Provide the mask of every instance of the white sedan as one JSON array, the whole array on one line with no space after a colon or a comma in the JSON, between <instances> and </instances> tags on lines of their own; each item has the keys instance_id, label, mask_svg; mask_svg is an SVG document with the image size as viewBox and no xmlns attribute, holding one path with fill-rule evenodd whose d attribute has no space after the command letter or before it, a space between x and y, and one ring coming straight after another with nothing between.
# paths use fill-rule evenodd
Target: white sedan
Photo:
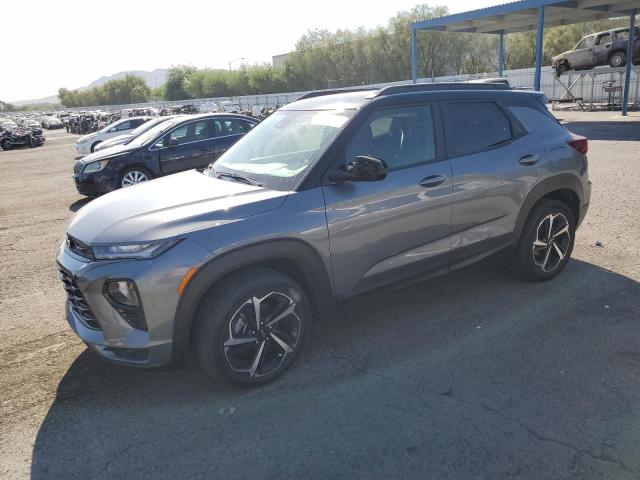
<instances>
[{"instance_id":1,"label":"white sedan","mask_svg":"<svg viewBox=\"0 0 640 480\"><path fill-rule=\"evenodd\" d=\"M81 137L75 144L77 152L84 155L86 154L93 153L96 145L112 137L129 133L150 119L152 117L132 117L130 118L125 118L115 122L96 132Z\"/></svg>"}]
</instances>

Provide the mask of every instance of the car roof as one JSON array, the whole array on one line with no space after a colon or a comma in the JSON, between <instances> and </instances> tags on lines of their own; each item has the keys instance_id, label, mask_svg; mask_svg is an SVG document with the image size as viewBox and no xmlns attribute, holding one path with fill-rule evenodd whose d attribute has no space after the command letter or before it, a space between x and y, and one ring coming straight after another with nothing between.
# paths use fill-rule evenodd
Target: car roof
<instances>
[{"instance_id":1,"label":"car roof","mask_svg":"<svg viewBox=\"0 0 640 480\"><path fill-rule=\"evenodd\" d=\"M487 79L480 82L459 82L395 85L378 89L332 90L311 92L298 100L281 107L282 111L331 110L341 110L358 109L372 102L393 103L395 99L401 99L411 102L429 99L430 101L472 98L498 98L504 96L541 95L540 92L512 90L503 79Z\"/></svg>"}]
</instances>

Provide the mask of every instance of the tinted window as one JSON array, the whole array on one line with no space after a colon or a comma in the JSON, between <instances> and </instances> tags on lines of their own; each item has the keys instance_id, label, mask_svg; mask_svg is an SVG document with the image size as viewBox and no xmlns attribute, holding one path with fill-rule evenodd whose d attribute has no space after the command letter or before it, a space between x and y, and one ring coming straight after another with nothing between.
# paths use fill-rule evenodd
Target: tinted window
<instances>
[{"instance_id":1,"label":"tinted window","mask_svg":"<svg viewBox=\"0 0 640 480\"><path fill-rule=\"evenodd\" d=\"M607 33L599 36L597 41L597 45L603 45L611 42L612 41L612 37L610 33Z\"/></svg>"},{"instance_id":2,"label":"tinted window","mask_svg":"<svg viewBox=\"0 0 640 480\"><path fill-rule=\"evenodd\" d=\"M157 147L169 146L169 144L178 145L203 140L210 138L206 120L193 122L182 125L172 131L161 140L154 145Z\"/></svg>"},{"instance_id":3,"label":"tinted window","mask_svg":"<svg viewBox=\"0 0 640 480\"><path fill-rule=\"evenodd\" d=\"M225 120L223 119L221 120L214 120L215 136L242 135L249 131L252 126L250 123L242 120L233 119L229 119Z\"/></svg>"},{"instance_id":4,"label":"tinted window","mask_svg":"<svg viewBox=\"0 0 640 480\"><path fill-rule=\"evenodd\" d=\"M384 160L390 169L396 169L435 160L435 138L431 106L415 106L380 110L373 113L360 127L349 143L346 148L346 162L350 164L358 155L368 155Z\"/></svg>"},{"instance_id":5,"label":"tinted window","mask_svg":"<svg viewBox=\"0 0 640 480\"><path fill-rule=\"evenodd\" d=\"M120 124L116 127L116 131L121 131L128 130L132 128L133 128L130 121L127 121Z\"/></svg>"},{"instance_id":6,"label":"tinted window","mask_svg":"<svg viewBox=\"0 0 640 480\"><path fill-rule=\"evenodd\" d=\"M463 103L453 103L446 105L447 131L448 142L452 150L452 154L456 156L482 151L496 146L512 138L510 121L495 103L487 102L467 102Z\"/></svg>"}]
</instances>

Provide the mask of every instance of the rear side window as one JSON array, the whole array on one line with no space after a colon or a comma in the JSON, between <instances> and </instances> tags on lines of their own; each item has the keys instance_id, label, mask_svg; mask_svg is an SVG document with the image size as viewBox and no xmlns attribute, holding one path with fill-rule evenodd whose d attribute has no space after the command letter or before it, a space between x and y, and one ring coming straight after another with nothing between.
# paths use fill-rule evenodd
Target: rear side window
<instances>
[{"instance_id":1,"label":"rear side window","mask_svg":"<svg viewBox=\"0 0 640 480\"><path fill-rule=\"evenodd\" d=\"M510 120L494 102L466 102L445 104L447 135L450 155L457 156L469 154L493 148L512 139L512 134Z\"/></svg>"}]
</instances>

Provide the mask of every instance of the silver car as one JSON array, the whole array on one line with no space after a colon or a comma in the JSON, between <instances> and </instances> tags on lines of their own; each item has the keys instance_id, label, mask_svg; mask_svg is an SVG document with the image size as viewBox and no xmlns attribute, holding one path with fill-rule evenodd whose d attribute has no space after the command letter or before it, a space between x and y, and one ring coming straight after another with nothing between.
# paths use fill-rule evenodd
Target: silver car
<instances>
[{"instance_id":1,"label":"silver car","mask_svg":"<svg viewBox=\"0 0 640 480\"><path fill-rule=\"evenodd\" d=\"M413 282L450 272L501 250L511 256L511 265L520 276L531 281L549 280L560 273L571 256L576 229L587 212L591 190L587 169L587 139L571 134L548 113L542 93L514 91L503 84L433 84L390 87L374 90L311 93L277 111L244 136L205 171L187 171L110 193L87 204L74 216L56 259L68 298L66 311L70 327L104 360L132 366L155 367L180 359L191 346L204 370L216 379L248 385L262 384L278 377L296 360L309 334L312 320L351 296L401 282Z\"/></svg>"}]
</instances>

